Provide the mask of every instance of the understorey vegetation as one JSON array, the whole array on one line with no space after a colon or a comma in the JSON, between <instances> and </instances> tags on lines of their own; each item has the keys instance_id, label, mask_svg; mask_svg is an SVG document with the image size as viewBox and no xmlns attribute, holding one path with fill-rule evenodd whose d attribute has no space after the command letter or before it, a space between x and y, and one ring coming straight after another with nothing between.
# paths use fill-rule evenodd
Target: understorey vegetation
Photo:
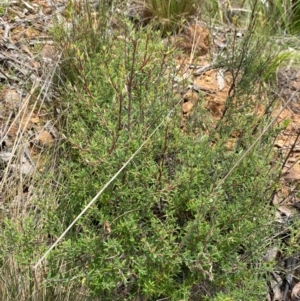
<instances>
[{"instance_id":1,"label":"understorey vegetation","mask_svg":"<svg viewBox=\"0 0 300 301\"><path fill-rule=\"evenodd\" d=\"M145 13L128 14L117 11L112 18L111 11L123 3L102 1L94 8L88 3L67 5L66 21L58 20L50 31L61 54L60 64L54 79L58 98L52 105L55 112L59 112L58 123L62 139L48 152L49 160L32 181L40 188L32 195L31 204L24 218L5 216L2 222L0 256L3 277L0 281L0 294L7 300L137 300L149 301L162 300L264 300L268 289L267 285L276 262L265 258L270 247L279 245L280 227L274 218L276 209L271 203L278 188L283 158L274 148L274 142L280 133L289 124L275 124L273 110L278 100L273 90L276 68L291 57L272 41L275 23L268 28L264 22L275 12L281 15L280 29L293 33L299 24L294 20L299 11L298 7L291 7L291 16L281 11L279 4L269 1L268 7L257 1L245 11L241 8L235 11L243 13L238 18L230 15L230 8L221 8L216 1L201 1L206 10L201 13L202 19L225 25L229 18L235 34L239 32L238 24L247 24L241 40L233 34L226 49L211 55L211 62L226 71L230 80L227 98L219 118L212 117L205 104L204 91L197 91L199 100L188 120L185 132L180 128L181 120L182 91L190 84L189 79L175 80L179 77L178 58L183 54L171 41L172 34L180 33L183 26L199 15L197 1L146 1ZM42 262L32 269L39 259L99 192L124 165L127 164ZM298 239L295 233L293 242L283 252L294 255ZM176 2L190 5L177 7ZM150 16L146 23L140 18ZM135 3L141 10L141 0Z\"/></svg>"}]
</instances>

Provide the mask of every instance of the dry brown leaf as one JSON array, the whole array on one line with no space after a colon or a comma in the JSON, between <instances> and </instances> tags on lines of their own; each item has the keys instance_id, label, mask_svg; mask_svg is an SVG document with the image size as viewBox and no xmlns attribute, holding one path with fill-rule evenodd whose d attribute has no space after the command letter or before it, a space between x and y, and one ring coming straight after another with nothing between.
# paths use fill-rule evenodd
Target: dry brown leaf
<instances>
[{"instance_id":1,"label":"dry brown leaf","mask_svg":"<svg viewBox=\"0 0 300 301\"><path fill-rule=\"evenodd\" d=\"M110 234L111 232L111 228L109 223L107 223L109 222L105 220L104 223L104 227L106 234Z\"/></svg>"},{"instance_id":2,"label":"dry brown leaf","mask_svg":"<svg viewBox=\"0 0 300 301\"><path fill-rule=\"evenodd\" d=\"M54 140L54 139L50 133L47 131L46 130L42 131L38 136L37 139L40 144L44 146L49 146L53 144Z\"/></svg>"},{"instance_id":3,"label":"dry brown leaf","mask_svg":"<svg viewBox=\"0 0 300 301\"><path fill-rule=\"evenodd\" d=\"M275 194L272 201L272 204L275 205L279 204L280 202L279 198L277 194Z\"/></svg>"},{"instance_id":4,"label":"dry brown leaf","mask_svg":"<svg viewBox=\"0 0 300 301\"><path fill-rule=\"evenodd\" d=\"M229 138L226 142L226 150L231 151L235 148L237 143L237 139L235 138Z\"/></svg>"},{"instance_id":5,"label":"dry brown leaf","mask_svg":"<svg viewBox=\"0 0 300 301\"><path fill-rule=\"evenodd\" d=\"M273 280L270 281L270 285L273 293L273 300L283 300L283 293L281 289L281 285L282 281L281 276L275 272L272 273L274 280Z\"/></svg>"},{"instance_id":6,"label":"dry brown leaf","mask_svg":"<svg viewBox=\"0 0 300 301\"><path fill-rule=\"evenodd\" d=\"M300 282L298 283L297 283L294 287L292 291L291 296L292 301L300 301Z\"/></svg>"},{"instance_id":7,"label":"dry brown leaf","mask_svg":"<svg viewBox=\"0 0 300 301\"><path fill-rule=\"evenodd\" d=\"M283 173L283 178L288 181L293 181L293 180L297 181L300 180L300 165L298 164L294 164L291 168L287 169L288 168L284 168Z\"/></svg>"},{"instance_id":8,"label":"dry brown leaf","mask_svg":"<svg viewBox=\"0 0 300 301\"><path fill-rule=\"evenodd\" d=\"M278 210L282 213L287 217L290 218L296 213L295 209L294 209L289 206L286 206L282 205L278 207Z\"/></svg>"}]
</instances>

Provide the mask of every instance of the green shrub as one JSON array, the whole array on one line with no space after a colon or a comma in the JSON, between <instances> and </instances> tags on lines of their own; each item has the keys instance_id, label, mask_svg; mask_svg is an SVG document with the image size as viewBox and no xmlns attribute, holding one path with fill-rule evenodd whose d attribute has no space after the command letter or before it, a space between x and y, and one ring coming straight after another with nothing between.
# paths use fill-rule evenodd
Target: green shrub
<instances>
[{"instance_id":1,"label":"green shrub","mask_svg":"<svg viewBox=\"0 0 300 301\"><path fill-rule=\"evenodd\" d=\"M262 259L276 230L273 224L273 209L268 206L277 186L278 170L274 163L273 142L276 136L276 128L257 139L271 120L270 109L274 101L268 98L264 88L268 77L279 60L272 52L265 54L267 45L254 37L254 23L244 40L235 44L219 61L220 65L230 71L235 81L226 103L224 114L217 124L206 130L192 128L200 121L190 124L191 131L184 135L180 130L180 116L177 96L178 92L173 85L174 62L173 49L168 49L162 44L159 33L147 28L136 30L128 20L121 20L119 28L110 35L106 26L107 17L104 11L97 27L91 26L90 19L74 20L71 28L67 33L62 29L56 34L63 52L61 72L57 78L62 100L60 105L63 110L62 141L59 151L60 161L56 170L47 175L48 181L40 182L44 193L36 195L33 211L29 213L22 234L14 221L6 220L1 235L0 257L3 263L10 254L14 264L2 266L4 272L14 265L29 289L23 293L25 301L34 295L37 300L251 300L263 300L266 292L265 282L273 263L264 263ZM38 280L28 269L85 207L96 194L155 130L157 131L126 168L102 194L97 201L68 233L64 239L50 254L42 265ZM5 298L12 301L18 297L16 272L11 283L3 282L0 288L4 293L8 283L17 293ZM228 150L227 143L235 132L239 132L235 145ZM256 115L253 110L259 105L265 108L264 114ZM207 114L200 94L199 113ZM235 166L243 155L245 159ZM166 118L159 128L156 127Z\"/></svg>"},{"instance_id":2,"label":"green shrub","mask_svg":"<svg viewBox=\"0 0 300 301\"><path fill-rule=\"evenodd\" d=\"M253 100L253 88L245 90L237 89L239 103L229 98L227 111L212 134L183 135L179 129L180 121L175 113L159 130L127 167L99 198L97 202L69 233L66 239L50 256L49 265L58 279L76 282L78 286L83 285L90 294L102 300L133 300L139 296L143 300L156 300L160 298L205 300L224 295L239 299L247 293L247 300L263 299L265 292L264 279L268 270L261 260L273 230L272 226L273 214L268 205L276 184L277 170L267 164L273 159L272 148L274 133L269 133L257 144L224 182L226 175L240 157L251 145L270 118L268 113L260 117L253 114L253 108L263 100ZM74 219L107 181L118 171L137 148L142 144L176 103L171 79L166 75L172 72L171 57L166 57L166 51L159 41L159 34L147 29L135 31L130 24L125 23L118 39L113 38L98 42L97 52L80 42L71 51L66 80L70 82L65 93L65 101L68 107L65 130L66 142L63 146L64 157L60 165L64 177L59 206L57 213L67 225ZM235 55L236 69L231 71L242 74L242 88L248 83L259 87L262 83L264 65L258 48L249 48L241 44L236 52L241 51L241 55ZM226 143L237 128L242 131L235 148L230 151L226 150ZM69 263L63 273L58 274L54 267L58 261L67 259Z\"/></svg>"}]
</instances>

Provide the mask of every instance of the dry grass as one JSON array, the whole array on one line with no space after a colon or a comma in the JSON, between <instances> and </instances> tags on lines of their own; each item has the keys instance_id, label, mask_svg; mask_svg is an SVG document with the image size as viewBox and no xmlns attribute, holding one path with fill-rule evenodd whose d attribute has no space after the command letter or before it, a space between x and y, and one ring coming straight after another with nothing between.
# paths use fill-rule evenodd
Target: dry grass
<instances>
[{"instance_id":1,"label":"dry grass","mask_svg":"<svg viewBox=\"0 0 300 301\"><path fill-rule=\"evenodd\" d=\"M199 5L204 1L188 0L184 0L180 1L174 0L136 0L137 3L144 8L143 16L146 21L152 20L156 21L156 26L161 30L163 35L170 33L178 32L181 27L183 22L190 19L196 12L197 5Z\"/></svg>"}]
</instances>

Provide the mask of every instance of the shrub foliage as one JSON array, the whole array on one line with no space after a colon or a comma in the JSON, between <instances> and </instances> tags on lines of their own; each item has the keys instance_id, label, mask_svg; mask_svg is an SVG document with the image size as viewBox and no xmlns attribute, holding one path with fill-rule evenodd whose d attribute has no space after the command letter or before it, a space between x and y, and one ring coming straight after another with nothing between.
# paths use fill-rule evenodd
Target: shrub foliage
<instances>
[{"instance_id":1,"label":"shrub foliage","mask_svg":"<svg viewBox=\"0 0 300 301\"><path fill-rule=\"evenodd\" d=\"M266 292L266 280L271 263L265 263L262 259L271 242L275 229L273 225L273 211L269 205L277 184L278 174L273 147L276 129L268 132L253 146L271 119L269 110L273 103L264 90L266 79L278 60L270 54L265 55L265 47L270 47L262 39L254 41L255 25L250 22L248 33L242 42L235 40L233 47L218 60L218 64L230 71L234 82L226 103L224 114L217 124L210 122L210 128L197 125L206 123L209 114L201 100L195 114L197 120L186 133L181 133L178 90L173 81L175 69L176 51L163 45L160 32L146 27L137 29L127 20L122 20L114 32L109 31L104 13L98 27L93 25L90 11L87 23L86 16L73 22L71 30L61 30L58 37L63 53L61 73L57 80L60 85L63 113L62 131L64 138L59 149L60 161L55 173L49 175L49 194L36 201L35 210L26 221L22 221L23 236L18 235L17 223L6 220L0 259L4 262L11 249L19 250L21 255L11 254L20 266L19 270L30 279L29 284L36 288L37 275L27 271L28 265L37 259L85 207L96 194L125 163L147 138L156 131L124 170L99 197L97 201L50 254L43 266L43 272L37 276L44 281L50 300L67 300L71 294L75 300L246 300L262 300ZM228 148L228 143L234 135L236 144ZM258 105L264 109L262 114L254 113ZM42 242L38 242L33 229L37 229ZM245 155L244 159L236 165L239 159ZM62 287L59 296L57 287Z\"/></svg>"},{"instance_id":2,"label":"shrub foliage","mask_svg":"<svg viewBox=\"0 0 300 301\"><path fill-rule=\"evenodd\" d=\"M228 110L214 131L185 134L180 133L178 114L171 114L141 151L99 198L95 204L68 235L66 239L50 257L49 264L68 258L69 266L60 276L64 279L72 279L87 288L92 295L101 296L100 300L155 300L163 298L174 300L194 298L196 300L217 298L224 295L242 299L245 293L248 300L262 299L266 291L263 279L266 275L267 268L261 259L267 247L272 230L271 224L272 214L268 204L274 190L276 169L269 165L272 160L272 133L259 142L224 182L225 176L256 138L271 117L267 114L260 117L252 113L257 103L248 90L239 89L239 103L232 99L228 99ZM67 46L68 70L65 74L68 88L64 98L68 106L66 117L66 141L63 145L64 153L60 167L63 171L64 183L57 212L68 225L102 187L123 165L152 132L178 102L170 75L173 69L169 52L159 41L159 33L146 29L134 30L130 24L125 22L117 38L108 38L104 43L99 41L95 48L78 44L76 48ZM253 71L247 63L260 69L262 57L255 66L255 55L244 50L244 58L238 57L244 64L234 70L243 75L244 85L250 84ZM236 129L242 132L235 147L226 151L226 143ZM259 87L261 78L255 78L253 84ZM240 52L246 46L240 45Z\"/></svg>"}]
</instances>

